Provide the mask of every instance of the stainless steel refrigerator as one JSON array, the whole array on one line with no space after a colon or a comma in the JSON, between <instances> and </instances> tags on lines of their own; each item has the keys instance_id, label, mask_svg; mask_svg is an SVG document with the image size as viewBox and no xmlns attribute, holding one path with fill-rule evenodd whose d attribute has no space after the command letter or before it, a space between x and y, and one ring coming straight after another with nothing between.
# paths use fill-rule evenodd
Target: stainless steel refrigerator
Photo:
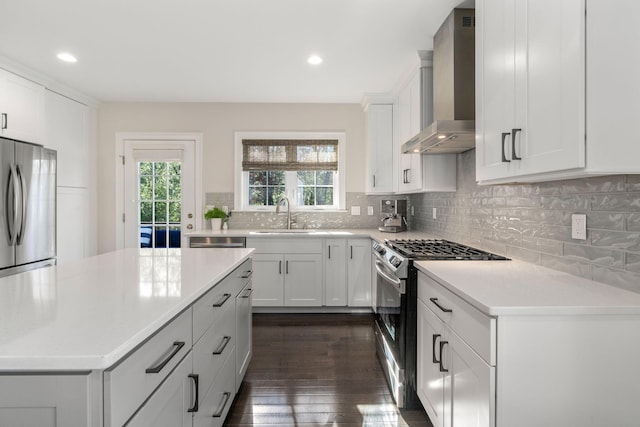
<instances>
[{"instance_id":1,"label":"stainless steel refrigerator","mask_svg":"<svg viewBox=\"0 0 640 427\"><path fill-rule=\"evenodd\" d=\"M0 277L2 277L40 267L55 264L56 250L56 178L57 156L56 151L37 145L0 138L0 177L1 181L0 214Z\"/></svg>"}]
</instances>

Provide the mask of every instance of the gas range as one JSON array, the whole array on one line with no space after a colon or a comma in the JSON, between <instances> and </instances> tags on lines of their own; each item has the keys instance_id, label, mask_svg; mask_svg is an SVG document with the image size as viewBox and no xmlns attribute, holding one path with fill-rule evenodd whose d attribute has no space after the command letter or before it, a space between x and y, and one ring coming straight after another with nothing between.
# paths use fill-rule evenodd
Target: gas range
<instances>
[{"instance_id":1,"label":"gas range","mask_svg":"<svg viewBox=\"0 0 640 427\"><path fill-rule=\"evenodd\" d=\"M465 245L443 239L386 239L384 244L374 242L372 248L377 257L383 261L399 278L406 278L408 274L408 269L412 262L418 260L509 260L509 258Z\"/></svg>"}]
</instances>

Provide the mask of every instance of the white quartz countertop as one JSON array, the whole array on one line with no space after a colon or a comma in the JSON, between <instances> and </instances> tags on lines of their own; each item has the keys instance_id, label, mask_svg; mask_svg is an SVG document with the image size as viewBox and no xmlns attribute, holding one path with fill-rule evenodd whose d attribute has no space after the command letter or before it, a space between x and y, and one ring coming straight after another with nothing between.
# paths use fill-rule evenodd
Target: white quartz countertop
<instances>
[{"instance_id":1,"label":"white quartz countertop","mask_svg":"<svg viewBox=\"0 0 640 427\"><path fill-rule=\"evenodd\" d=\"M509 261L420 261L415 263L419 269L442 285L486 314L494 316L507 315L570 315L593 314L640 314L640 294L517 260Z\"/></svg>"},{"instance_id":2,"label":"white quartz countertop","mask_svg":"<svg viewBox=\"0 0 640 427\"><path fill-rule=\"evenodd\" d=\"M253 249L186 249L127 249L104 254L61 266L49 267L0 279L0 371L43 370L83 370L104 369L115 363L192 303L249 257Z\"/></svg>"},{"instance_id":3,"label":"white quartz countertop","mask_svg":"<svg viewBox=\"0 0 640 427\"><path fill-rule=\"evenodd\" d=\"M323 238L342 237L346 238L355 237L360 237L371 238L381 242L387 239L406 239L429 238L436 238L436 236L427 233L414 231L409 231L396 233L386 232L382 232L376 229L306 229L308 230L295 229L291 231L279 229L250 229L220 230L214 231L209 229L205 230L199 230L187 233L186 237L231 237L272 238L276 237L293 238L314 237Z\"/></svg>"}]
</instances>

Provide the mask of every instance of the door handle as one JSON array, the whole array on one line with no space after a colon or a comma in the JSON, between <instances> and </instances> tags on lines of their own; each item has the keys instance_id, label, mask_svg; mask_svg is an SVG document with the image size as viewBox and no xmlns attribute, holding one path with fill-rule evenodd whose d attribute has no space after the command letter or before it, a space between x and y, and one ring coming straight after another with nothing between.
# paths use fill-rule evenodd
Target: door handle
<instances>
[{"instance_id":1,"label":"door handle","mask_svg":"<svg viewBox=\"0 0 640 427\"><path fill-rule=\"evenodd\" d=\"M436 354L436 343L439 337L441 337L441 335L439 334L433 334L432 337L432 361L434 364L438 364L441 362L437 359Z\"/></svg>"},{"instance_id":2,"label":"door handle","mask_svg":"<svg viewBox=\"0 0 640 427\"><path fill-rule=\"evenodd\" d=\"M522 160L520 156L519 158L516 154L516 135L519 131L520 133L522 129L512 129L512 160Z\"/></svg>"},{"instance_id":3,"label":"door handle","mask_svg":"<svg viewBox=\"0 0 640 427\"><path fill-rule=\"evenodd\" d=\"M508 135L509 137L510 133L506 132L503 132L502 135L502 162L511 162L509 161L511 160L507 159L505 151L505 141Z\"/></svg>"},{"instance_id":4,"label":"door handle","mask_svg":"<svg viewBox=\"0 0 640 427\"><path fill-rule=\"evenodd\" d=\"M448 341L441 341L439 344L439 354L440 358L439 363L439 368L440 372L449 372L449 370L444 367L443 360L443 349L446 344L448 344Z\"/></svg>"},{"instance_id":5,"label":"door handle","mask_svg":"<svg viewBox=\"0 0 640 427\"><path fill-rule=\"evenodd\" d=\"M199 375L197 374L189 374L188 377L192 379L194 383L195 391L195 401L193 406L186 411L189 412L198 412L199 406Z\"/></svg>"}]
</instances>

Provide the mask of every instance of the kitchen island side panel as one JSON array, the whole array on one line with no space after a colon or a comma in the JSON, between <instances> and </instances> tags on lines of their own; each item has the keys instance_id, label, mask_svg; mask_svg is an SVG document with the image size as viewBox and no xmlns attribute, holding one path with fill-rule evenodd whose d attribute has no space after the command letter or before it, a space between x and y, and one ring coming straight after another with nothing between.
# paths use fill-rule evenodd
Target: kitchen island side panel
<instances>
[{"instance_id":1,"label":"kitchen island side panel","mask_svg":"<svg viewBox=\"0 0 640 427\"><path fill-rule=\"evenodd\" d=\"M496 426L536 427L543 425L550 427L565 427L636 426L640 425L640 371L637 364L640 359L640 315L576 315L570 316L499 316L498 323L497 415Z\"/></svg>"}]
</instances>

